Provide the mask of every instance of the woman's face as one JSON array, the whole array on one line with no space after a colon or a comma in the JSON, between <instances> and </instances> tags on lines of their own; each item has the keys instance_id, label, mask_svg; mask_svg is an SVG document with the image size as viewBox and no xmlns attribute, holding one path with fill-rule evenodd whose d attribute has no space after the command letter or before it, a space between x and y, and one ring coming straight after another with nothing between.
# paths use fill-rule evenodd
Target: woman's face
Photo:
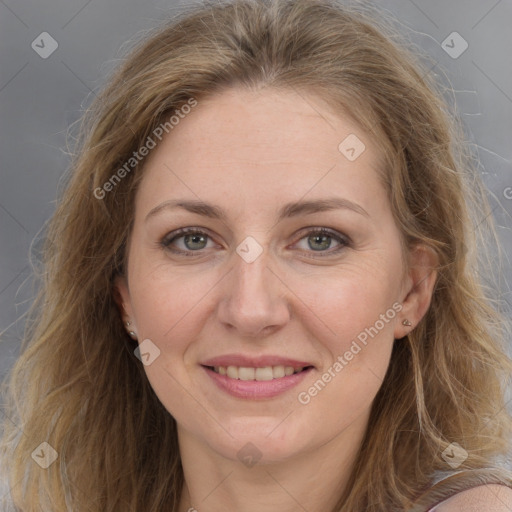
<instances>
[{"instance_id":1,"label":"woman's face","mask_svg":"<svg viewBox=\"0 0 512 512\"><path fill-rule=\"evenodd\" d=\"M177 421L181 438L193 439L195 444L231 459L247 456L273 462L308 452L336 438L361 437L367 423L370 408L387 370L394 338L402 338L411 328L402 326L402 319L418 320L406 299L413 280L405 276L399 235L385 191L378 178L380 156L371 137L347 117L338 117L316 97L268 89L258 93L234 88L201 102L152 149L136 198L134 227L130 237L127 279L117 280L124 311L138 337L147 376L158 398ZM185 227L193 233L176 233Z\"/></svg>"}]
</instances>

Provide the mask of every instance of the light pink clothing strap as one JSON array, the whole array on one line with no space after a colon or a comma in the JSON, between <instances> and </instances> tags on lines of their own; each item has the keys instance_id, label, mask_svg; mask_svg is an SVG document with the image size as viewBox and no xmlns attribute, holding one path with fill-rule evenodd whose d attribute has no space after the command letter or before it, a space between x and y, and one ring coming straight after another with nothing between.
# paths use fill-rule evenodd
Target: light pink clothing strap
<instances>
[{"instance_id":1,"label":"light pink clothing strap","mask_svg":"<svg viewBox=\"0 0 512 512\"><path fill-rule=\"evenodd\" d=\"M449 476L441 480L421 495L406 512L430 512L437 506L459 493L472 488L484 485L494 484L503 485L512 488L512 472L499 468L487 468L481 469L465 470Z\"/></svg>"}]
</instances>

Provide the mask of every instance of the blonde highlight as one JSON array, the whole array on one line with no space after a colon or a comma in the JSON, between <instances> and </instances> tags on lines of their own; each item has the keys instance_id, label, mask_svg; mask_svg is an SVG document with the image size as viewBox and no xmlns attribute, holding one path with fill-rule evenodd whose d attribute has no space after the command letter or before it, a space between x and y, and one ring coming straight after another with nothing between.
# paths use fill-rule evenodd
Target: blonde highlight
<instances>
[{"instance_id":1,"label":"blonde highlight","mask_svg":"<svg viewBox=\"0 0 512 512\"><path fill-rule=\"evenodd\" d=\"M484 226L495 233L486 194L465 145L461 127L450 118L448 106L422 66L400 46L400 39L385 23L381 27L363 9L343 7L333 0L218 1L189 9L136 46L85 115L78 153L46 235L41 290L33 306L20 357L6 380L7 414L20 428L4 420L1 454L9 463L8 476L15 505L25 512L44 510L85 512L178 510L184 481L174 421L152 390L120 318L114 298L114 277L124 272L136 190L143 175L143 165L137 165L100 199L94 196L163 121L192 98L198 101L231 87L290 89L321 98L337 111L350 114L377 141L386 159L382 175L404 243L404 258L415 244L425 244L439 257L438 277L429 311L411 333L395 343L389 369L373 407L367 433L349 484L332 512L405 510L431 484L433 473L447 468L441 455L448 443L457 442L470 454L460 469L487 467L501 454L509 453L512 421L504 399L505 378L512 372L512 361L506 356L507 324L478 275L490 260L471 251L485 240ZM31 462L30 454L43 438L59 451L59 460L43 472ZM512 477L504 470L504 481L512 482Z\"/></svg>"}]
</instances>

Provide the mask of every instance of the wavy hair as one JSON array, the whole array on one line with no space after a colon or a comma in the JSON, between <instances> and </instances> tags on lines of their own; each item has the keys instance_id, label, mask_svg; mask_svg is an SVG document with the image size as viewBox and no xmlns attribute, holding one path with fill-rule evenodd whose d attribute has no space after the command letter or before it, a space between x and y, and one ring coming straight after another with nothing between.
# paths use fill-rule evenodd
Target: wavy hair
<instances>
[{"instance_id":1,"label":"wavy hair","mask_svg":"<svg viewBox=\"0 0 512 512\"><path fill-rule=\"evenodd\" d=\"M231 87L283 89L320 97L342 115L349 114L375 138L386 160L381 176L406 250L421 242L435 250L440 265L430 308L417 327L394 346L388 372L373 404L369 425L347 487L333 511L381 512L406 509L431 483L436 471L447 469L441 453L452 442L457 442L470 454L459 469L487 467L510 449L511 418L505 404L506 377L512 372L512 361L506 356L507 324L491 294L497 293L480 275L496 263L484 250L497 240L486 192L478 176L477 165L453 109L422 62L406 48L408 43L393 26L360 7L344 7L334 0L214 1L189 8L138 42L85 114L72 166L46 234L39 291L30 314L20 356L5 382L6 414L17 426L5 419L1 447L15 506L24 512L46 511L103 512L177 511L184 482L175 421L155 395L124 328L114 298L114 278L125 269L127 239L133 222L134 200L145 165L137 165L100 200L94 190L103 187L164 119L193 98L198 101ZM44 440L58 452L58 460L44 471L31 460L31 453ZM512 482L504 470L504 481Z\"/></svg>"}]
</instances>

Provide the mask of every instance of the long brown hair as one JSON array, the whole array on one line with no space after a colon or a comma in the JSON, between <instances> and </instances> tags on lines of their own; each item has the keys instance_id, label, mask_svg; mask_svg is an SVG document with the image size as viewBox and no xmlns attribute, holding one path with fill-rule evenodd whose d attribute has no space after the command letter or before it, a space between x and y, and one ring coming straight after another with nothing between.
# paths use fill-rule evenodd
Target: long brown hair
<instances>
[{"instance_id":1,"label":"long brown hair","mask_svg":"<svg viewBox=\"0 0 512 512\"><path fill-rule=\"evenodd\" d=\"M404 48L391 26L366 15L365 9L343 7L333 0L288 0L266 1L235 0L189 8L134 48L85 116L80 143L66 185L47 232L40 292L34 304L21 353L6 382L6 416L2 444L14 504L25 512L40 510L87 512L153 512L178 509L183 482L175 421L160 403L150 385L123 326L113 295L113 278L124 270L126 240L132 226L134 199L144 164L135 165L103 193L98 194L165 118L194 98L197 102L228 87L273 87L320 95L336 112L349 112L378 142L387 163L382 176L406 249L419 242L432 247L439 258L438 276L430 309L420 323L407 337L395 343L389 369L373 405L369 426L349 483L335 510L380 512L406 508L430 482L435 471L448 468L441 454L450 443L457 442L469 455L459 469L489 466L510 448L511 419L505 407L504 379L512 370L512 362L505 356L506 324L478 273L492 266L473 249L490 245L486 232L493 233L492 215L462 133L440 91L420 63ZM58 452L58 460L44 471L31 459L31 453L45 440Z\"/></svg>"}]
</instances>

